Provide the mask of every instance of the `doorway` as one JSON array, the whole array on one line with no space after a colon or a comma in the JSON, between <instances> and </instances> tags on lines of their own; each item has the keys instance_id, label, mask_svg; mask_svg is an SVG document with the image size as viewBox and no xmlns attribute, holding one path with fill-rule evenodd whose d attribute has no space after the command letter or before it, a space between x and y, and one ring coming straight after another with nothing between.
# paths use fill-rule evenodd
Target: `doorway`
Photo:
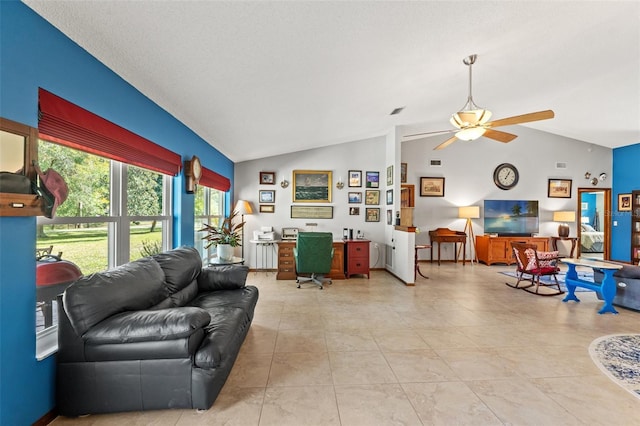
<instances>
[{"instance_id":1,"label":"doorway","mask_svg":"<svg viewBox=\"0 0 640 426\"><path fill-rule=\"evenodd\" d=\"M578 244L578 257L592 258L606 260L610 259L611 208L611 188L578 188L578 203L577 210L580 214L578 216L577 232Z\"/></svg>"}]
</instances>

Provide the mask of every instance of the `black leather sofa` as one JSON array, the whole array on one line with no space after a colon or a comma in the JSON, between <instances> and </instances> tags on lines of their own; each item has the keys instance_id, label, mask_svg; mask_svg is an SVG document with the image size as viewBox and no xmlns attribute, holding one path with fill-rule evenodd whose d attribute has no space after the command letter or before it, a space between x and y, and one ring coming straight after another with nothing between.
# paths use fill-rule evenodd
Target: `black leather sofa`
<instances>
[{"instance_id":1,"label":"black leather sofa","mask_svg":"<svg viewBox=\"0 0 640 426\"><path fill-rule=\"evenodd\" d=\"M638 311L640 311L640 266L635 266L626 264L622 264L622 269L616 271L613 276L616 283L616 293L612 303L617 306ZM604 275L600 270L594 270L594 281L598 283L602 282ZM604 300L601 294L597 292L597 297L601 300Z\"/></svg>"},{"instance_id":2,"label":"black leather sofa","mask_svg":"<svg viewBox=\"0 0 640 426\"><path fill-rule=\"evenodd\" d=\"M194 248L183 247L132 262L111 270L82 277L67 288L59 300L62 304L59 320L56 388L58 412L66 417L93 413L181 408L209 409L225 383L250 326L258 298L258 288L245 285L249 267L243 266L203 267L198 253Z\"/></svg>"}]
</instances>

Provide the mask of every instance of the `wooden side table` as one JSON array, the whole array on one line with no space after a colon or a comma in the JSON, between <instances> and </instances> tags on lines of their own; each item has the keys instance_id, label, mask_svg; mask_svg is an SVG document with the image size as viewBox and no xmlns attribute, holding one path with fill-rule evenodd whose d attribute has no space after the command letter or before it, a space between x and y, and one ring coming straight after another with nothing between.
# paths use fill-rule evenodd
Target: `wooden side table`
<instances>
[{"instance_id":1,"label":"wooden side table","mask_svg":"<svg viewBox=\"0 0 640 426\"><path fill-rule=\"evenodd\" d=\"M415 245L415 263L414 280L414 282L417 277L417 274L427 279L430 277L426 276L420 271L418 261L418 250L425 249L431 249L432 246L427 244L423 244L425 245Z\"/></svg>"},{"instance_id":2,"label":"wooden side table","mask_svg":"<svg viewBox=\"0 0 640 426\"><path fill-rule=\"evenodd\" d=\"M570 256L568 257L572 258L574 257L574 253L577 242L577 238L575 237L561 237L553 236L551 237L552 247L554 251L558 251L557 243L559 240L564 241L571 241L571 245Z\"/></svg>"}]
</instances>

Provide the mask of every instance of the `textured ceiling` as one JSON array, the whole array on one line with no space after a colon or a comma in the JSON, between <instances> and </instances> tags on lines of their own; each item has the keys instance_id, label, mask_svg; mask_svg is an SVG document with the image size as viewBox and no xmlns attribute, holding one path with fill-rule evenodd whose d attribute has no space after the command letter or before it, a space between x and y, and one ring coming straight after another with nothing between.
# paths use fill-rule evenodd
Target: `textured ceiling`
<instances>
[{"instance_id":1,"label":"textured ceiling","mask_svg":"<svg viewBox=\"0 0 640 426\"><path fill-rule=\"evenodd\" d=\"M395 125L406 125L404 133L450 129L448 117L466 103L468 70L461 60L472 52L479 55L473 70L473 96L476 103L491 110L495 119L553 108L557 118L528 125L534 128L604 146L617 147L640 142L640 2L602 1L579 2L399 1L233 1L26 1L24 3L235 162L384 135ZM447 138L447 134L424 141L435 145ZM395 107L406 107L400 115L389 116ZM517 135L517 126L502 128Z\"/></svg>"}]
</instances>

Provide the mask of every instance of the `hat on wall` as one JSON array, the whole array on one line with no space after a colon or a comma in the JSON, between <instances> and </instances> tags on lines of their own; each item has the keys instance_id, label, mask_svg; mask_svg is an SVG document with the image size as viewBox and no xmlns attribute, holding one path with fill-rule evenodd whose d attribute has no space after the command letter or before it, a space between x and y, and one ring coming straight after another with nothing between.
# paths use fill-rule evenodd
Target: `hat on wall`
<instances>
[{"instance_id":1,"label":"hat on wall","mask_svg":"<svg viewBox=\"0 0 640 426\"><path fill-rule=\"evenodd\" d=\"M68 187L65 181L59 173L50 168L43 173L39 167L35 165L35 168L39 177L38 194L44 199L44 213L47 218L53 218L53 217L58 206L62 204L67 199L68 193Z\"/></svg>"}]
</instances>

